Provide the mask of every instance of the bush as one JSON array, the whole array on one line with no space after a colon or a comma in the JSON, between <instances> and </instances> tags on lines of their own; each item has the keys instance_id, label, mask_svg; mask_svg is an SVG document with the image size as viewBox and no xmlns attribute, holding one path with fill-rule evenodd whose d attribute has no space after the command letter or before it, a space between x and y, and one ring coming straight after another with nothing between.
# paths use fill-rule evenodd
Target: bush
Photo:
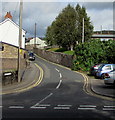
<instances>
[{"instance_id":1,"label":"bush","mask_svg":"<svg viewBox=\"0 0 115 120\"><path fill-rule=\"evenodd\" d=\"M80 44L76 46L75 50L76 60L74 60L74 70L79 70L88 71L92 65L93 66L94 64L105 63L115 63L115 41L113 40L105 41L101 41L98 39L99 40L95 39L97 40L92 40L89 42L85 42L84 44Z\"/></svg>"}]
</instances>

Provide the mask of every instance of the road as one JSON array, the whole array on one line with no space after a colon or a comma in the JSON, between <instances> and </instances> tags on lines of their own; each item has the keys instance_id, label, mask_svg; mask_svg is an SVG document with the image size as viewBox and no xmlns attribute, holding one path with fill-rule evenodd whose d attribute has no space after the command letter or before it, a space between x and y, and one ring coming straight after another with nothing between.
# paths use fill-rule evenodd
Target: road
<instances>
[{"instance_id":1,"label":"road","mask_svg":"<svg viewBox=\"0 0 115 120\"><path fill-rule=\"evenodd\" d=\"M34 119L41 118L76 118L79 120L83 119L84 120L96 119L97 120L115 120L115 105L114 101L110 100L107 100L102 97L98 97L94 94L91 95L84 90L84 85L85 78L81 74L63 67L53 64L44 60L40 58L36 57L36 60L33 62L37 64L43 69L44 73L43 79L41 83L37 86L33 88L26 91L24 91L20 93L16 93L5 95L2 96L3 105L2 108L2 115L3 119L6 118L16 119L19 118L30 118Z\"/></svg>"}]
</instances>

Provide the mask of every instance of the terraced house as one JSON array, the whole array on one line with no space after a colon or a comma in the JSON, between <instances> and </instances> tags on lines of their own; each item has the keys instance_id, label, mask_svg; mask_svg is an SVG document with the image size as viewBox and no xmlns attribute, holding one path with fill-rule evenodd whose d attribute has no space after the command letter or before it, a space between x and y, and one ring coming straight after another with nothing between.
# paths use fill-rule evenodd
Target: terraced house
<instances>
[{"instance_id":1,"label":"terraced house","mask_svg":"<svg viewBox=\"0 0 115 120\"><path fill-rule=\"evenodd\" d=\"M4 70L8 69L17 68L17 61L18 55L19 37L19 27L13 20L13 18L10 12L7 12L5 16L4 15L4 19L0 24L0 52L1 54L0 59L2 59L2 69ZM26 53L25 48L25 37L26 31L22 29L22 34L21 49L20 51L21 55L22 60L24 57L25 51Z\"/></svg>"}]
</instances>

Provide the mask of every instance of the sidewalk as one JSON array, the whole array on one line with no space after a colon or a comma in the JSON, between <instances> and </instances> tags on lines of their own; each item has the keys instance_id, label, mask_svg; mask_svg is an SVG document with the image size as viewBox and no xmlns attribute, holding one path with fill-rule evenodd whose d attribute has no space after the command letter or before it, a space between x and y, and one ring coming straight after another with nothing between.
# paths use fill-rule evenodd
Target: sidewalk
<instances>
[{"instance_id":1,"label":"sidewalk","mask_svg":"<svg viewBox=\"0 0 115 120\"><path fill-rule=\"evenodd\" d=\"M104 84L104 80L100 79L95 79L94 77L90 77L88 76L89 79L91 83L91 88L93 91L94 92L103 96L105 96L115 98L115 86L110 85L106 85Z\"/></svg>"},{"instance_id":2,"label":"sidewalk","mask_svg":"<svg viewBox=\"0 0 115 120\"><path fill-rule=\"evenodd\" d=\"M36 83L39 77L40 71L35 65L34 63L30 63L30 66L26 68L26 69L22 78L22 81L19 83L10 84L5 86L2 86L2 92L3 94L14 93L27 90Z\"/></svg>"}]
</instances>

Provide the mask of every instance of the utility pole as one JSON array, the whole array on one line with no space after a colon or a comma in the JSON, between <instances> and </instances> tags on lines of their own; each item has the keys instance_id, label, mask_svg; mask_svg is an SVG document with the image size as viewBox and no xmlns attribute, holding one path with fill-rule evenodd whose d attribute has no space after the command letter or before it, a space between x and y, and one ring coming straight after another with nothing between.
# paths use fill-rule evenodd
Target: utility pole
<instances>
[{"instance_id":1,"label":"utility pole","mask_svg":"<svg viewBox=\"0 0 115 120\"><path fill-rule=\"evenodd\" d=\"M84 19L83 17L83 21L82 32L82 43L84 43Z\"/></svg>"},{"instance_id":2,"label":"utility pole","mask_svg":"<svg viewBox=\"0 0 115 120\"><path fill-rule=\"evenodd\" d=\"M21 68L21 64L20 66L21 61L20 50L22 43L22 14L23 4L22 0L20 0L20 7L19 20L19 38L18 45L19 43L18 52L18 82L22 81L21 80L21 73L20 75Z\"/></svg>"},{"instance_id":3,"label":"utility pole","mask_svg":"<svg viewBox=\"0 0 115 120\"><path fill-rule=\"evenodd\" d=\"M35 36L34 43L34 47L36 47L36 28L37 24L35 22Z\"/></svg>"}]
</instances>

